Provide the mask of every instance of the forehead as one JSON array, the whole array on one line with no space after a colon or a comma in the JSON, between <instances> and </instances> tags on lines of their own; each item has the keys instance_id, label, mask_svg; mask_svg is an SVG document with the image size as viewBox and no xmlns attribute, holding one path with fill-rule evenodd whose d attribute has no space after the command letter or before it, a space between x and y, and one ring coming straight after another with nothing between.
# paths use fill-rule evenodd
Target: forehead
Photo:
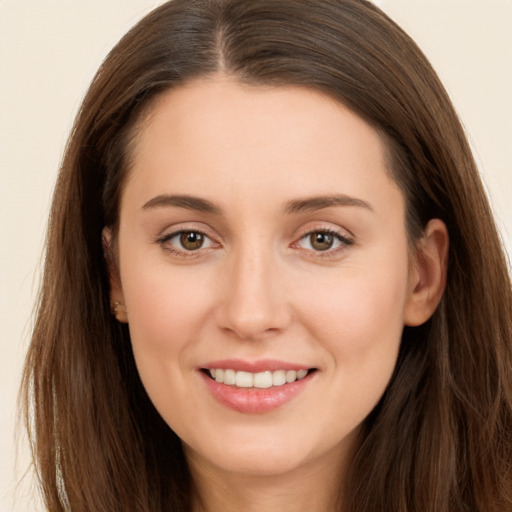
<instances>
[{"instance_id":1,"label":"forehead","mask_svg":"<svg viewBox=\"0 0 512 512\"><path fill-rule=\"evenodd\" d=\"M340 128L358 129L373 137L373 143L385 149L383 142L374 130L360 117L341 102L328 95L309 87L302 87L291 85L254 85L240 82L222 75L215 75L193 80L162 93L147 107L138 126L139 142L148 143L147 138L153 138L154 132L160 130L167 130L169 135L188 134L187 129L195 123L193 130L198 138L206 134L215 143L214 136L220 129L244 128L238 135L254 141L269 142L269 135L279 132L283 137L290 133L305 140L309 138L312 143L319 138L325 139L327 129L331 131L332 139L344 135ZM174 133L170 132L173 124L175 128ZM149 135L144 141L144 134Z\"/></svg>"},{"instance_id":2,"label":"forehead","mask_svg":"<svg viewBox=\"0 0 512 512\"><path fill-rule=\"evenodd\" d=\"M211 77L193 81L161 94L153 103L140 123L134 146L128 183L148 199L168 188L168 192L191 193L198 188L220 199L226 190L237 191L239 197L249 197L263 186L271 196L287 195L291 197L330 193L334 187L338 193L367 194L368 185L396 187L389 175L386 160L386 149L380 136L371 126L345 106L328 96L307 88L290 86L268 87L247 85L222 77Z\"/></svg>"}]
</instances>

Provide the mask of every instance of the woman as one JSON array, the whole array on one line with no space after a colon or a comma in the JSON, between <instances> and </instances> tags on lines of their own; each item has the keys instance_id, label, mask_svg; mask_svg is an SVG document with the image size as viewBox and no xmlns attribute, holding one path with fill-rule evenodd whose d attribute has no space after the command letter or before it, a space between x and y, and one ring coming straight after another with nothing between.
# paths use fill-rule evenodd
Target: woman
<instances>
[{"instance_id":1,"label":"woman","mask_svg":"<svg viewBox=\"0 0 512 512\"><path fill-rule=\"evenodd\" d=\"M125 36L102 65L84 101L66 152L51 212L45 273L37 320L25 370L24 391L37 468L49 510L213 511L217 510L420 511L507 511L512 506L511 439L512 354L511 285L496 229L463 131L445 92L424 56L407 36L370 2L350 0L299 1L173 0L154 11Z\"/></svg>"}]
</instances>

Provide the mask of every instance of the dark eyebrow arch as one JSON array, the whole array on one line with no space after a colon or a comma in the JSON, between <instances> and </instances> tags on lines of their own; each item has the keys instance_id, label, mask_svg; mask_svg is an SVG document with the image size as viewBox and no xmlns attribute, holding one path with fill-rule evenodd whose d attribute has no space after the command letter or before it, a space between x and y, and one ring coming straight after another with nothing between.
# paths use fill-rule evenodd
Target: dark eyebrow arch
<instances>
[{"instance_id":1,"label":"dark eyebrow arch","mask_svg":"<svg viewBox=\"0 0 512 512\"><path fill-rule=\"evenodd\" d=\"M163 195L159 195L151 199L143 205L143 210L149 210L154 208L169 207L176 207L181 208L219 215L222 213L220 208L209 201L205 199L187 195L169 195L165 194Z\"/></svg>"},{"instance_id":2,"label":"dark eyebrow arch","mask_svg":"<svg viewBox=\"0 0 512 512\"><path fill-rule=\"evenodd\" d=\"M374 210L369 203L361 199L356 198L343 194L336 194L338 195L317 196L290 201L285 206L284 211L286 214L290 214L314 211L335 206L353 206L362 207L372 211Z\"/></svg>"}]
</instances>

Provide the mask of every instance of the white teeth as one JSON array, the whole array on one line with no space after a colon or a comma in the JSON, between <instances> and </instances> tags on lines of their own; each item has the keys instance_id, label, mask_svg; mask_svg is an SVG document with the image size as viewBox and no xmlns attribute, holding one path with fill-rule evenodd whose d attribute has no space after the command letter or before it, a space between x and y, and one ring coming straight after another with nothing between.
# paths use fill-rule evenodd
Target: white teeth
<instances>
[{"instance_id":1,"label":"white teeth","mask_svg":"<svg viewBox=\"0 0 512 512\"><path fill-rule=\"evenodd\" d=\"M274 386L281 386L287 383L291 383L302 379L308 375L308 370L287 370L265 371L256 373L252 373L243 371L236 371L232 369L222 369L218 368L208 370L212 378L218 382L223 384L245 388L253 388L265 389Z\"/></svg>"},{"instance_id":2,"label":"white teeth","mask_svg":"<svg viewBox=\"0 0 512 512\"><path fill-rule=\"evenodd\" d=\"M261 388L263 389L267 388L272 387L272 374L269 370L265 372L255 373L253 380L253 386L257 388Z\"/></svg>"},{"instance_id":3,"label":"white teeth","mask_svg":"<svg viewBox=\"0 0 512 512\"><path fill-rule=\"evenodd\" d=\"M246 388L253 387L253 374L248 372L241 371L237 371L239 372L236 372L236 378L235 382L238 387L242 387Z\"/></svg>"},{"instance_id":4,"label":"white teeth","mask_svg":"<svg viewBox=\"0 0 512 512\"><path fill-rule=\"evenodd\" d=\"M286 372L283 370L277 370L272 373L272 385L274 386L278 386L282 385L286 383Z\"/></svg>"},{"instance_id":5,"label":"white teeth","mask_svg":"<svg viewBox=\"0 0 512 512\"><path fill-rule=\"evenodd\" d=\"M308 372L307 370L300 370L298 371L297 372L297 380L300 380L306 376Z\"/></svg>"},{"instance_id":6,"label":"white teeth","mask_svg":"<svg viewBox=\"0 0 512 512\"><path fill-rule=\"evenodd\" d=\"M231 385L235 385L236 381L236 373L235 371L230 369L226 369L224 372L224 384Z\"/></svg>"},{"instance_id":7,"label":"white teeth","mask_svg":"<svg viewBox=\"0 0 512 512\"><path fill-rule=\"evenodd\" d=\"M293 382L296 380L297 376L297 372L293 370L290 370L286 372L286 382L289 383Z\"/></svg>"}]
</instances>

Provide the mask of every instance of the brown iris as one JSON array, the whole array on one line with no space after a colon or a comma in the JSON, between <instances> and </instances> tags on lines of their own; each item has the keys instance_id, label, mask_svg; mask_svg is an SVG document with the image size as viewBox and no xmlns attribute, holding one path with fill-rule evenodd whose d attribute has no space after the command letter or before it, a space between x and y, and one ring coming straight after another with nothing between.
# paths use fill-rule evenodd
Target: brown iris
<instances>
[{"instance_id":1,"label":"brown iris","mask_svg":"<svg viewBox=\"0 0 512 512\"><path fill-rule=\"evenodd\" d=\"M180 236L180 242L183 248L189 251L197 250L197 249L201 248L204 242L204 235L201 233L193 231L189 231L187 232L182 232Z\"/></svg>"},{"instance_id":2,"label":"brown iris","mask_svg":"<svg viewBox=\"0 0 512 512\"><path fill-rule=\"evenodd\" d=\"M318 251L325 251L332 248L334 241L334 237L332 234L323 232L318 232L310 234L310 241L312 248Z\"/></svg>"}]
</instances>

